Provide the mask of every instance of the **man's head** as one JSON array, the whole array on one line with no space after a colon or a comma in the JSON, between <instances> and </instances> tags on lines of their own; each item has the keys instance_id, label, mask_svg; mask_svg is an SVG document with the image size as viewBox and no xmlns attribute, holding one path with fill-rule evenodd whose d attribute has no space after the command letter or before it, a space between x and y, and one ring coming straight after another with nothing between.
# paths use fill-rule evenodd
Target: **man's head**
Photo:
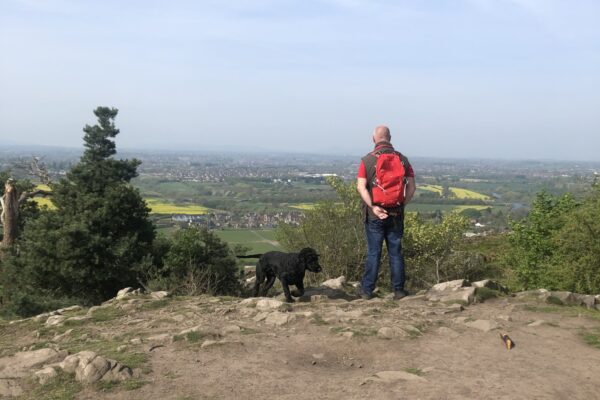
<instances>
[{"instance_id":1,"label":"man's head","mask_svg":"<svg viewBox=\"0 0 600 400\"><path fill-rule=\"evenodd\" d=\"M381 125L376 127L373 133L373 142L376 143L383 142L381 141L390 142L391 140L391 136L390 131L388 127L383 125Z\"/></svg>"}]
</instances>

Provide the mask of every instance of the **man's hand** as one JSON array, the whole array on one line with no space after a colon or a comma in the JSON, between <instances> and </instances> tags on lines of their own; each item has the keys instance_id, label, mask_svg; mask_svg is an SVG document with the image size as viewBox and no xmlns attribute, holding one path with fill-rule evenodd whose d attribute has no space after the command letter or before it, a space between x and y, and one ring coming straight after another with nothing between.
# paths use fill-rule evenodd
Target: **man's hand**
<instances>
[{"instance_id":1,"label":"man's hand","mask_svg":"<svg viewBox=\"0 0 600 400\"><path fill-rule=\"evenodd\" d=\"M372 209L373 213L380 219L385 219L388 217L388 213L387 212L384 208L377 206L373 206Z\"/></svg>"}]
</instances>

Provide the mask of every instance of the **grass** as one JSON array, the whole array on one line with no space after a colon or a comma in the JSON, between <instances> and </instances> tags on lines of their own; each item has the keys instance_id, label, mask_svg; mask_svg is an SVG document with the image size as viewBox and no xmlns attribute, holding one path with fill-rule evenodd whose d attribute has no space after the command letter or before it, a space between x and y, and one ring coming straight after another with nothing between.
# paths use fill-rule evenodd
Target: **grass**
<instances>
[{"instance_id":1,"label":"grass","mask_svg":"<svg viewBox=\"0 0 600 400\"><path fill-rule=\"evenodd\" d=\"M484 302L487 300L499 297L501 294L497 291L489 288L483 287L479 287L475 289L475 297L477 302Z\"/></svg>"},{"instance_id":2,"label":"grass","mask_svg":"<svg viewBox=\"0 0 600 400\"><path fill-rule=\"evenodd\" d=\"M600 328L595 328L595 329L583 331L581 333L582 339L583 337L584 342L593 347L600 349Z\"/></svg>"},{"instance_id":3,"label":"grass","mask_svg":"<svg viewBox=\"0 0 600 400\"><path fill-rule=\"evenodd\" d=\"M417 368L416 368L408 367L410 368L405 368L404 371L418 376L423 376L424 374L424 373L421 369Z\"/></svg>"},{"instance_id":4,"label":"grass","mask_svg":"<svg viewBox=\"0 0 600 400\"><path fill-rule=\"evenodd\" d=\"M143 310L154 310L166 307L170 302L170 300L166 299L161 299L159 300L155 300L144 303L142 305L140 308Z\"/></svg>"},{"instance_id":5,"label":"grass","mask_svg":"<svg viewBox=\"0 0 600 400\"><path fill-rule=\"evenodd\" d=\"M526 304L523 307L524 310L533 312L544 313L559 313L564 314L568 316L577 317L581 315L588 317L588 318L600 321L600 311L588 309L584 307L578 306L569 306L553 304L539 305Z\"/></svg>"},{"instance_id":6,"label":"grass","mask_svg":"<svg viewBox=\"0 0 600 400\"><path fill-rule=\"evenodd\" d=\"M238 244L246 246L250 248L249 254L258 253L264 253L268 251L277 251L281 249L276 240L275 234L275 230L271 229L242 229L236 230L229 229L225 230L215 230L214 233L222 240L233 246ZM247 262L251 264L252 260L248 258Z\"/></svg>"},{"instance_id":7,"label":"grass","mask_svg":"<svg viewBox=\"0 0 600 400\"><path fill-rule=\"evenodd\" d=\"M136 390L151 382L142 379L136 378L132 378L124 381L98 381L94 386L96 390L103 392L111 392L118 389L122 388L128 391Z\"/></svg>"},{"instance_id":8,"label":"grass","mask_svg":"<svg viewBox=\"0 0 600 400\"><path fill-rule=\"evenodd\" d=\"M320 325L328 325L329 323L323 319L321 315L317 314L315 314L312 319L311 321L313 324Z\"/></svg>"},{"instance_id":9,"label":"grass","mask_svg":"<svg viewBox=\"0 0 600 400\"><path fill-rule=\"evenodd\" d=\"M315 204L311 203L300 203L298 204L290 205L289 207L294 209L305 210L312 210L315 208Z\"/></svg>"},{"instance_id":10,"label":"grass","mask_svg":"<svg viewBox=\"0 0 600 400\"><path fill-rule=\"evenodd\" d=\"M105 322L114 320L120 318L126 314L121 310L117 309L113 307L104 307L99 309L94 310L91 315L91 321L96 322Z\"/></svg>"},{"instance_id":11,"label":"grass","mask_svg":"<svg viewBox=\"0 0 600 400\"><path fill-rule=\"evenodd\" d=\"M28 391L22 396L18 398L22 400L68 400L75 399L76 395L83 389L83 385L75 380L74 375L68 374L61 370L59 370L57 376L43 385L35 385L31 391Z\"/></svg>"}]
</instances>

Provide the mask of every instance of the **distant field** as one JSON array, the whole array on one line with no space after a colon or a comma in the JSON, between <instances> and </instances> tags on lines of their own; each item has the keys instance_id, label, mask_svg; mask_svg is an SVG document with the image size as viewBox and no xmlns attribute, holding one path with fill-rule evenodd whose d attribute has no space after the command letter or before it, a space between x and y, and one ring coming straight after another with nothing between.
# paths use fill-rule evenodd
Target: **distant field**
<instances>
[{"instance_id":1,"label":"distant field","mask_svg":"<svg viewBox=\"0 0 600 400\"><path fill-rule=\"evenodd\" d=\"M301 204L296 204L288 206L291 208L302 210L310 210L314 209L315 205L316 204L310 203L299 203Z\"/></svg>"},{"instance_id":2,"label":"distant field","mask_svg":"<svg viewBox=\"0 0 600 400\"><path fill-rule=\"evenodd\" d=\"M430 204L410 203L405 210L408 212L433 212L439 210L443 212L461 211L466 209L470 209L483 210L489 208L495 208L491 206L481 205L462 205L440 204Z\"/></svg>"},{"instance_id":3,"label":"distant field","mask_svg":"<svg viewBox=\"0 0 600 400\"><path fill-rule=\"evenodd\" d=\"M489 196L473 191L466 189L453 187L449 187L450 191L453 193L456 198L461 199L489 200L490 198ZM422 190L436 192L441 195L442 191L442 186L438 185L421 185L416 189Z\"/></svg>"},{"instance_id":4,"label":"distant field","mask_svg":"<svg viewBox=\"0 0 600 400\"><path fill-rule=\"evenodd\" d=\"M244 229L242 230L215 230L214 233L226 242L232 246L238 244L250 247L250 253L262 253L275 250L281 250L280 246L275 239L275 230L260 229Z\"/></svg>"},{"instance_id":5,"label":"distant field","mask_svg":"<svg viewBox=\"0 0 600 400\"><path fill-rule=\"evenodd\" d=\"M167 203L162 200L153 198L151 199L146 199L146 202L151 210L151 213L158 214L177 214L198 215L202 215L208 213L209 209L200 205L179 205Z\"/></svg>"}]
</instances>

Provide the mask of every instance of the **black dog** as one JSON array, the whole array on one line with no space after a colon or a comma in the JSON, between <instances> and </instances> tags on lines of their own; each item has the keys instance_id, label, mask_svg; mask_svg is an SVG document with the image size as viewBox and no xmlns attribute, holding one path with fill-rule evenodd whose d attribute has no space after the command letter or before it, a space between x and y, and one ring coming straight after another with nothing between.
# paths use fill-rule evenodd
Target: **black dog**
<instances>
[{"instance_id":1,"label":"black dog","mask_svg":"<svg viewBox=\"0 0 600 400\"><path fill-rule=\"evenodd\" d=\"M260 286L266 279L267 281L262 291L262 296L266 296L267 292L273 285L277 277L282 285L287 302L294 302L292 296L299 297L304 294L304 286L303 281L306 270L316 273L320 272L322 269L318 262L318 255L314 249L310 248L304 248L298 253L286 253L273 251L262 254L243 256L237 256L240 258L249 258L260 257L256 267L256 279L254 289L254 298L259 295ZM289 285L295 285L297 290L290 292Z\"/></svg>"}]
</instances>

